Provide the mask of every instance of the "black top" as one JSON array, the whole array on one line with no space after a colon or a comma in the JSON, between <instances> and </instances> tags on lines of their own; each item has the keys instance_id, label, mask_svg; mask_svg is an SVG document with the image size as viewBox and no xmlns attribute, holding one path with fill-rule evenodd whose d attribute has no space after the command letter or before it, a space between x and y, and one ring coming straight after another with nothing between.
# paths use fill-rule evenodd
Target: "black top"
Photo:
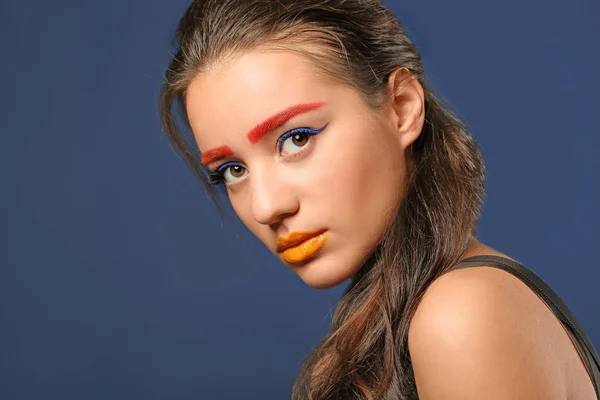
<instances>
[{"instance_id":1,"label":"black top","mask_svg":"<svg viewBox=\"0 0 600 400\"><path fill-rule=\"evenodd\" d=\"M598 399L600 399L600 358L593 345L583 329L574 316L557 294L538 276L521 264L505 257L486 255L466 258L451 269L457 269L480 266L484 266L495 267L506 271L512 274L521 280L539 296L546 304L560 321L574 341L576 347L592 380Z\"/></svg>"}]
</instances>

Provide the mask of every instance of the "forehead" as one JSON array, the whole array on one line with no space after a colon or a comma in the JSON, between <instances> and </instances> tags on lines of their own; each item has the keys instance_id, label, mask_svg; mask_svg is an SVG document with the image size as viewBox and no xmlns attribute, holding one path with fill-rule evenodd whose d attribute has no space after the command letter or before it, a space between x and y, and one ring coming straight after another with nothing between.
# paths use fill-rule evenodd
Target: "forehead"
<instances>
[{"instance_id":1,"label":"forehead","mask_svg":"<svg viewBox=\"0 0 600 400\"><path fill-rule=\"evenodd\" d=\"M291 105L325 100L331 93L332 85L328 83L321 72L305 57L290 51L260 51L256 50L231 59L218 65L208 72L198 76L191 81L186 93L186 110L195 137L201 150L218 145L231 134L238 136L245 133L263 119Z\"/></svg>"}]
</instances>

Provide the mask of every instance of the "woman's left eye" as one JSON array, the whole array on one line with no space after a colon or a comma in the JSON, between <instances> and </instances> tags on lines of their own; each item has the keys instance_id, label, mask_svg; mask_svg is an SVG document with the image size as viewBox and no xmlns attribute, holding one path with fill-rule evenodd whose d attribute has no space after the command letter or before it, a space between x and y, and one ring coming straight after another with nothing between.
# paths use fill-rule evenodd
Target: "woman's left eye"
<instances>
[{"instance_id":1,"label":"woman's left eye","mask_svg":"<svg viewBox=\"0 0 600 400\"><path fill-rule=\"evenodd\" d=\"M309 134L305 132L299 132L289 137L282 142L281 148L280 152L286 153L287 154L294 153L298 151L308 143L309 139Z\"/></svg>"},{"instance_id":2,"label":"woman's left eye","mask_svg":"<svg viewBox=\"0 0 600 400\"><path fill-rule=\"evenodd\" d=\"M300 128L294 129L286 133L279 138L278 143L278 148L279 152L283 155L296 153L302 149L309 141L311 136L316 135L324 130L328 126L326 125L316 130L307 128Z\"/></svg>"}]
</instances>

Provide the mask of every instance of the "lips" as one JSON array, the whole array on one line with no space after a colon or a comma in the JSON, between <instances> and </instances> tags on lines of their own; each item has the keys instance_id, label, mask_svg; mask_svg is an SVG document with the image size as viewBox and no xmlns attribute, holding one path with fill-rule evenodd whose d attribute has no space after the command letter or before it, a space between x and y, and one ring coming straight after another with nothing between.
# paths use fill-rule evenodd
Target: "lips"
<instances>
[{"instance_id":1,"label":"lips","mask_svg":"<svg viewBox=\"0 0 600 400\"><path fill-rule=\"evenodd\" d=\"M328 238L327 232L323 230L317 230L313 231L298 231L290 233L287 237L281 237L277 239L277 251L281 253L283 258L286 262L295 263L303 261L311 257L319 250L323 247Z\"/></svg>"}]
</instances>

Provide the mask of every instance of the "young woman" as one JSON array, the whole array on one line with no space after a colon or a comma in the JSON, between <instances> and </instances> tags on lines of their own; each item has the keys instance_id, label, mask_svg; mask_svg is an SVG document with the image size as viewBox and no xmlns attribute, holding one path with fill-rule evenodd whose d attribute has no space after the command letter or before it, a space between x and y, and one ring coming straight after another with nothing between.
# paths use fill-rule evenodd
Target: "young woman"
<instances>
[{"instance_id":1,"label":"young woman","mask_svg":"<svg viewBox=\"0 0 600 400\"><path fill-rule=\"evenodd\" d=\"M216 185L223 185L236 214L259 239L310 287L327 288L352 279L334 314L331 332L306 361L293 389L293 399L596 399L600 382L599 359L590 341L563 303L539 278L508 256L478 241L472 234L484 195L484 166L478 146L459 119L449 111L427 86L419 53L406 36L394 15L377 0L194 0L181 20L176 34L178 48L167 71L161 98L163 126L172 143L214 195ZM178 129L177 112L194 135L191 141Z\"/></svg>"}]
</instances>

